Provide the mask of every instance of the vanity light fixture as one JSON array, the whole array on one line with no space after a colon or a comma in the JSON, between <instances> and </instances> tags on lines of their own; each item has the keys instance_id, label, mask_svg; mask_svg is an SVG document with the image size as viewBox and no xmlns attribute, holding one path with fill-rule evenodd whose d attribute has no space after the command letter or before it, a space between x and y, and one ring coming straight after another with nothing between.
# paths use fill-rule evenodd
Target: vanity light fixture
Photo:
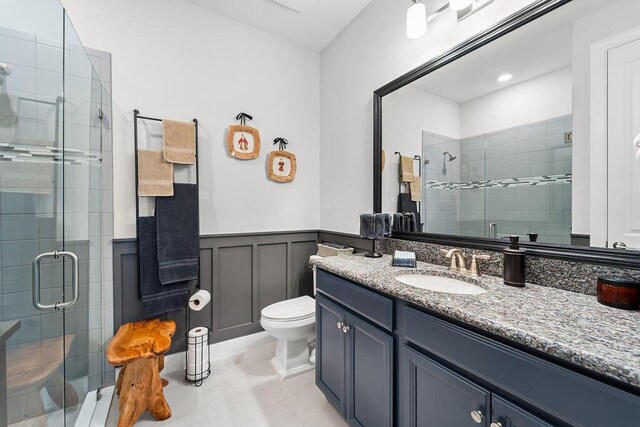
<instances>
[{"instance_id":1,"label":"vanity light fixture","mask_svg":"<svg viewBox=\"0 0 640 427\"><path fill-rule=\"evenodd\" d=\"M509 73L506 73L501 75L497 78L498 83L499 82L506 82L512 79L513 77L513 75Z\"/></svg>"},{"instance_id":2,"label":"vanity light fixture","mask_svg":"<svg viewBox=\"0 0 640 427\"><path fill-rule=\"evenodd\" d=\"M448 15L450 11L454 11L458 22L459 22L467 18L483 8L493 2L495 0L449 0L441 7L428 16L427 21L428 23L443 14Z\"/></svg>"},{"instance_id":3,"label":"vanity light fixture","mask_svg":"<svg viewBox=\"0 0 640 427\"><path fill-rule=\"evenodd\" d=\"M419 0L413 0L407 11L407 37L411 39L416 39L422 37L427 32L427 21L425 5Z\"/></svg>"},{"instance_id":4,"label":"vanity light fixture","mask_svg":"<svg viewBox=\"0 0 640 427\"><path fill-rule=\"evenodd\" d=\"M452 10L457 11L463 10L470 7L473 4L474 0L450 0L449 2L449 6Z\"/></svg>"}]
</instances>

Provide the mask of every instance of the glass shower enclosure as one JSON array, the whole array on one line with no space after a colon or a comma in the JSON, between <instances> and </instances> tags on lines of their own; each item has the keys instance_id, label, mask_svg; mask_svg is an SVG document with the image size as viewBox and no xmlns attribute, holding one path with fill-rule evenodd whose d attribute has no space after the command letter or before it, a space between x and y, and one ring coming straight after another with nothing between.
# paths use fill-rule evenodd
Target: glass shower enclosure
<instances>
[{"instance_id":1,"label":"glass shower enclosure","mask_svg":"<svg viewBox=\"0 0 640 427\"><path fill-rule=\"evenodd\" d=\"M105 220L103 203L107 203L103 151L110 148L109 117L112 101L99 76L96 64L86 52L63 7L57 0L0 0L0 120L0 321L20 320L20 330L7 342L7 418L9 426L59 426L88 425L102 386L113 379L105 379L103 309L104 259L108 242L105 238L109 226Z\"/></svg>"},{"instance_id":2,"label":"glass shower enclosure","mask_svg":"<svg viewBox=\"0 0 640 427\"><path fill-rule=\"evenodd\" d=\"M572 132L572 115L567 115L503 130L456 139L424 131L422 152L423 164L423 180L422 221L426 232L465 236L500 238L510 235L519 235L524 242L535 234L540 242L566 244L571 243L572 143L565 140L565 135Z\"/></svg>"}]
</instances>

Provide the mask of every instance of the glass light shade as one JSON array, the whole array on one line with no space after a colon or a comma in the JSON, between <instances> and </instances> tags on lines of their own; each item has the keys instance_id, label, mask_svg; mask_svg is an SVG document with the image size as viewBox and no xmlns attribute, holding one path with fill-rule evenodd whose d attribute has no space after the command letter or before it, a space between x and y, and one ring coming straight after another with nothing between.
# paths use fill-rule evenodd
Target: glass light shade
<instances>
[{"instance_id":1,"label":"glass light shade","mask_svg":"<svg viewBox=\"0 0 640 427\"><path fill-rule=\"evenodd\" d=\"M449 2L449 6L451 9L456 11L465 9L473 4L473 0L450 0Z\"/></svg>"},{"instance_id":2,"label":"glass light shade","mask_svg":"<svg viewBox=\"0 0 640 427\"><path fill-rule=\"evenodd\" d=\"M420 1L416 1L407 9L407 37L413 39L421 37L426 33L427 29L426 9L424 4Z\"/></svg>"}]
</instances>

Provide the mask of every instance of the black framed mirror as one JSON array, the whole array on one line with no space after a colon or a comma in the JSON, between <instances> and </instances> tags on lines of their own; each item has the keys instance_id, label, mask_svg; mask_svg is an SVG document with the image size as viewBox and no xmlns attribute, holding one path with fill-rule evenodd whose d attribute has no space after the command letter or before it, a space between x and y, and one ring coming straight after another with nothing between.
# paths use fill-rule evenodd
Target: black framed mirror
<instances>
[{"instance_id":1,"label":"black framed mirror","mask_svg":"<svg viewBox=\"0 0 640 427\"><path fill-rule=\"evenodd\" d=\"M634 22L633 3L625 0L540 0L448 51L379 88L373 95L373 195L375 212L410 212L417 217L415 229L394 229L393 238L498 251L507 246L507 235L520 234L523 245L534 255L640 269L640 166L640 144L633 146L640 136L640 85L640 23Z\"/></svg>"}]
</instances>

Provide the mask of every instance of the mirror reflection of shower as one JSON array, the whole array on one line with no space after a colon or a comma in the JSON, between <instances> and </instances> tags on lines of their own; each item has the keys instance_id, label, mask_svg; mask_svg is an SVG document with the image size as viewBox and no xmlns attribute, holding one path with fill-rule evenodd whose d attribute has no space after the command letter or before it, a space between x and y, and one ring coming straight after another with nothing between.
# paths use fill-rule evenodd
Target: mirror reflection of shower
<instances>
[{"instance_id":1,"label":"mirror reflection of shower","mask_svg":"<svg viewBox=\"0 0 640 427\"><path fill-rule=\"evenodd\" d=\"M449 161L447 162L451 162L457 158L458 157L454 155L447 151L443 151L443 160L442 175L445 176L447 175L447 170L446 166L447 160ZM448 155L448 159L447 158Z\"/></svg>"}]
</instances>

